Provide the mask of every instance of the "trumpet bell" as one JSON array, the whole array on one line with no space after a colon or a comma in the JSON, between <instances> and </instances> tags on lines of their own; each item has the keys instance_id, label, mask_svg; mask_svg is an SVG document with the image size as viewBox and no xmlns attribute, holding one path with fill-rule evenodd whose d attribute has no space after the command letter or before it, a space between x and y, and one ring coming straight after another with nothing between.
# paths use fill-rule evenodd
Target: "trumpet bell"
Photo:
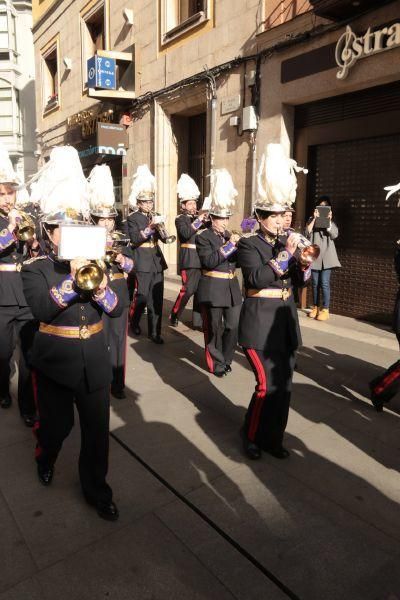
<instances>
[{"instance_id":1,"label":"trumpet bell","mask_svg":"<svg viewBox=\"0 0 400 600\"><path fill-rule=\"evenodd\" d=\"M165 242L163 243L169 244L174 243L176 240L176 236L174 235L168 235L163 241Z\"/></svg>"},{"instance_id":2,"label":"trumpet bell","mask_svg":"<svg viewBox=\"0 0 400 600\"><path fill-rule=\"evenodd\" d=\"M35 228L29 224L22 223L18 228L17 234L17 238L21 241L29 241L33 239L35 232Z\"/></svg>"},{"instance_id":3,"label":"trumpet bell","mask_svg":"<svg viewBox=\"0 0 400 600\"><path fill-rule=\"evenodd\" d=\"M92 262L83 266L78 269L75 275L75 281L78 288L82 291L92 291L97 290L103 279L104 275L104 270L97 264Z\"/></svg>"}]
</instances>

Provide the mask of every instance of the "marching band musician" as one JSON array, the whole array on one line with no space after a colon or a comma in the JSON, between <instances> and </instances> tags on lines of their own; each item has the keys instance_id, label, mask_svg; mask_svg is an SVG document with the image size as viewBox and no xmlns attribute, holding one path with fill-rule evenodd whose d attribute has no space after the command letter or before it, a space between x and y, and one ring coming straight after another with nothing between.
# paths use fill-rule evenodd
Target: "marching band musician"
<instances>
[{"instance_id":1,"label":"marching band musician","mask_svg":"<svg viewBox=\"0 0 400 600\"><path fill-rule=\"evenodd\" d=\"M371 400L376 410L381 412L385 403L389 402L397 393L400 389L400 360L398 360L393 364L381 375L377 377L369 383L371 394ZM395 249L394 262L395 271L399 282L399 287L395 303L393 315L393 328L400 346L400 240L397 240ZM389 186L383 189L388 190L387 199L395 193L400 191L400 183L394 186Z\"/></svg>"},{"instance_id":2,"label":"marching band musician","mask_svg":"<svg viewBox=\"0 0 400 600\"><path fill-rule=\"evenodd\" d=\"M196 234L200 229L204 227L204 223L207 213L197 216L197 200L200 195L200 191L194 180L188 174L182 174L177 185L177 192L181 207L182 213L178 215L175 221L176 228L180 245L179 253L178 268L182 281L182 286L170 314L170 322L172 326L177 326L181 315L189 300L197 291L201 273L201 266L196 247Z\"/></svg>"},{"instance_id":3,"label":"marching band musician","mask_svg":"<svg viewBox=\"0 0 400 600\"><path fill-rule=\"evenodd\" d=\"M232 371L231 365L237 341L238 324L242 298L239 284L235 273L236 265L236 245L239 238L238 234L230 233L226 229L231 215L237 193L230 175L226 169L216 169L211 172L211 182L210 195L211 207L209 211L211 222L211 228L200 231L196 238L196 245L202 269L197 293L202 315L205 341L205 349L206 361L209 372L220 378Z\"/></svg>"},{"instance_id":4,"label":"marching band musician","mask_svg":"<svg viewBox=\"0 0 400 600\"><path fill-rule=\"evenodd\" d=\"M52 482L55 462L64 440L71 431L74 421L74 401L79 414L81 433L81 448L79 460L79 475L85 500L95 507L99 516L114 522L120 514L112 499L112 491L106 481L109 445L109 388L112 376L109 354L103 329L102 312L117 317L121 315L123 308L107 276L103 275L98 288L91 292L82 292L77 285L78 270L89 261L82 259L66 261L57 258L60 238L60 225L81 223L79 213L88 213L87 196L87 185L76 150L70 146L54 148L37 183L43 216L42 227L50 249L49 254L29 260L23 265L22 274L25 295L35 317L41 323L33 344L32 359L39 421L34 429L37 437L36 458L39 481L47 487Z\"/></svg>"},{"instance_id":5,"label":"marching band musician","mask_svg":"<svg viewBox=\"0 0 400 600\"><path fill-rule=\"evenodd\" d=\"M158 243L162 239L153 220L153 213L156 185L155 178L150 171L147 165L140 165L134 177L129 202L130 208L134 209L138 207L136 211L129 214L127 220L129 236L132 244L136 278L134 296L130 311L130 321L133 333L140 336L140 319L147 304L148 336L154 343L162 344L161 329L164 287L164 270L167 269L167 264Z\"/></svg>"},{"instance_id":6,"label":"marching band musician","mask_svg":"<svg viewBox=\"0 0 400 600\"><path fill-rule=\"evenodd\" d=\"M118 241L123 235L115 231L117 212L115 205L114 187L110 168L106 165L96 165L89 174L88 182L90 214L94 224L107 228L109 251L113 255L113 237L116 238L115 244L117 248L116 256L105 262L107 275L110 281L115 282L114 286L117 292L120 304L123 308L122 314L118 317L110 317L105 311L103 315L104 330L109 348L113 374L111 386L111 393L115 398L124 399L126 354L128 315L130 301L127 283L127 276L133 269L133 262L130 249L118 247Z\"/></svg>"},{"instance_id":7,"label":"marching band musician","mask_svg":"<svg viewBox=\"0 0 400 600\"><path fill-rule=\"evenodd\" d=\"M11 368L10 363L14 349L14 334L18 339L20 346L20 352L18 374L18 402L20 413L24 422L28 427L33 427L35 420L35 408L29 361L29 353L36 328L36 325L23 292L21 276L20 272L23 259L28 257L33 251L38 242L33 237L27 242L21 241L18 237L18 229L21 222L21 214L15 207L17 189L20 183L14 170L6 149L0 145L0 406L5 409L11 406L12 400L9 389Z\"/></svg>"},{"instance_id":8,"label":"marching band musician","mask_svg":"<svg viewBox=\"0 0 400 600\"><path fill-rule=\"evenodd\" d=\"M283 446L283 437L287 422L296 349L302 344L297 313L292 291L292 284L304 285L311 275L308 259L295 259L300 235L292 232L287 236L279 236L283 228L283 213L294 203L297 184L294 170L298 170L296 163L284 156L282 147L277 144L269 144L261 162L258 177L258 197L255 207L255 215L259 223L259 230L249 237L242 238L238 245L238 263L242 270L244 279L245 297L240 317L239 340L256 378L256 386L246 415L242 433L244 451L250 459L260 459L262 449L280 459L288 458L289 453Z\"/></svg>"}]
</instances>

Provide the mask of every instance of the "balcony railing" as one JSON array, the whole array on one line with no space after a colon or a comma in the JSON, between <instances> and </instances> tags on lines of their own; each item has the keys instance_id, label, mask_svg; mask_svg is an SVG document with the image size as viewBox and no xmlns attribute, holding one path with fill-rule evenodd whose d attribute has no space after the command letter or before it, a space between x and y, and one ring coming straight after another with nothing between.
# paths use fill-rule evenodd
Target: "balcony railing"
<instances>
[{"instance_id":1,"label":"balcony railing","mask_svg":"<svg viewBox=\"0 0 400 600\"><path fill-rule=\"evenodd\" d=\"M264 29L268 30L288 22L298 16L311 10L310 0L265 0L265 8Z\"/></svg>"},{"instance_id":2,"label":"balcony railing","mask_svg":"<svg viewBox=\"0 0 400 600\"><path fill-rule=\"evenodd\" d=\"M309 0L316 15L333 20L343 20L357 15L358 14L375 6L378 7L382 4L379 0Z\"/></svg>"}]
</instances>

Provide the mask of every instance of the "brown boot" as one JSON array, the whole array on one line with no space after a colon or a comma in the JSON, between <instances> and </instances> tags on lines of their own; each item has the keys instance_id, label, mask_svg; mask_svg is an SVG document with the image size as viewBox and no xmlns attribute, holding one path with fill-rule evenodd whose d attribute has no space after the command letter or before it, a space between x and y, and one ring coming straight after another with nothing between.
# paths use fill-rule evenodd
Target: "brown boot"
<instances>
[{"instance_id":1,"label":"brown boot","mask_svg":"<svg viewBox=\"0 0 400 600\"><path fill-rule=\"evenodd\" d=\"M325 321L329 319L329 309L325 308L324 308L320 310L318 316L315 318L319 321Z\"/></svg>"},{"instance_id":2,"label":"brown boot","mask_svg":"<svg viewBox=\"0 0 400 600\"><path fill-rule=\"evenodd\" d=\"M319 307L317 306L313 306L312 310L309 312L307 316L314 319L316 318L319 312Z\"/></svg>"}]
</instances>

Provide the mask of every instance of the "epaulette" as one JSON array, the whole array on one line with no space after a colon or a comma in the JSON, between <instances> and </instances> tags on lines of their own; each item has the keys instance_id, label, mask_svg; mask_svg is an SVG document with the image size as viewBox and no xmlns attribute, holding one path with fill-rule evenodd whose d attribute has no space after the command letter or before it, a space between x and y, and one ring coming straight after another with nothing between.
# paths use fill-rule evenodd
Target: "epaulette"
<instances>
[{"instance_id":1,"label":"epaulette","mask_svg":"<svg viewBox=\"0 0 400 600\"><path fill-rule=\"evenodd\" d=\"M48 255L39 255L41 256L33 257L31 258L24 261L23 260L23 265L26 265L34 263L36 261L48 258Z\"/></svg>"}]
</instances>

